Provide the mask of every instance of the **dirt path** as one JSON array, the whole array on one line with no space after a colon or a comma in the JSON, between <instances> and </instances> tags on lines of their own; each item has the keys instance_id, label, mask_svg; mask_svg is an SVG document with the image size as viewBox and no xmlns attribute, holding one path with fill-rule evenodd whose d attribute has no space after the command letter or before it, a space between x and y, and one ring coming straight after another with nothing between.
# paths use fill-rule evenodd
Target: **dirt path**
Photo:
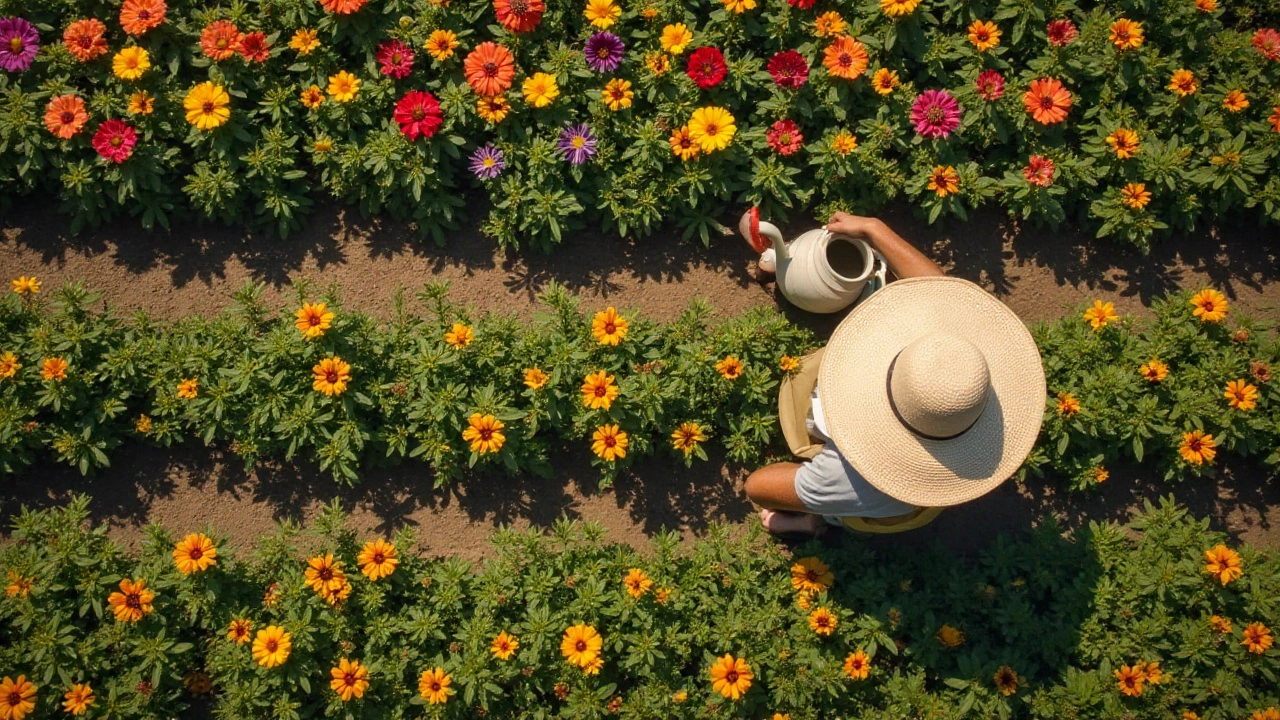
<instances>
[{"instance_id":1,"label":"dirt path","mask_svg":"<svg viewBox=\"0 0 1280 720\"><path fill-rule=\"evenodd\" d=\"M635 308L658 320L674 317L695 297L707 298L724 316L776 301L773 285L757 283L746 245L736 237L721 238L710 248L680 241L670 233L635 242L587 232L575 234L552 255L503 254L472 230L461 232L444 249L419 239L404 225L366 221L336 210L315 219L303 233L282 241L223 228L179 227L168 233L145 233L126 221L72 238L64 218L37 204L3 218L0 278L37 274L50 288L66 280L83 280L121 309L167 318L216 310L248 279L268 284L267 301L290 306L289 282L301 278L341 287L346 304L386 317L397 288L416 289L431 279L449 279L455 299L488 310L530 314L539 288L554 279L582 295L587 304ZM237 544L247 544L283 517L306 518L335 496L354 509L354 524L369 534L415 524L428 552L478 557L488 551L483 540L499 524L546 526L562 515L601 522L613 539L639 544L663 526L693 536L715 521L742 521L752 514L740 491L744 470L714 461L686 470L660 460L640 464L611 491L598 493L590 466L569 464L551 481L522 476L482 478L435 492L427 472L412 464L367 473L360 487L345 490L308 466L273 465L246 472L215 450L190 445L170 451L128 446L114 456L112 469L87 479L67 467L40 468L0 486L0 521L8 518L23 503L47 506L76 491L93 494L95 516L112 524L115 536L132 543L152 520L182 531L212 524ZM1114 300L1122 311L1136 312L1168 289L1212 284L1222 289L1240 310L1275 321L1280 317L1280 238L1254 229L1166 239L1147 257L1075 235L1018 229L996 214L980 214L967 224L936 230L900 211L886 217L903 235L926 248L954 274L982 283L1029 322L1059 317L1063 308L1098 296ZM948 512L930 528L913 534L909 542L941 541L967 550L983 546L997 531L1029 528L1045 516L1058 517L1068 530L1102 518L1121 519L1143 500L1171 492L1238 538L1280 547L1280 484L1253 469L1241 468L1217 481L1190 481L1174 487L1117 470L1102 494L1065 497L1043 482L1006 486L980 501ZM825 331L833 321L787 310L795 318Z\"/></svg>"}]
</instances>

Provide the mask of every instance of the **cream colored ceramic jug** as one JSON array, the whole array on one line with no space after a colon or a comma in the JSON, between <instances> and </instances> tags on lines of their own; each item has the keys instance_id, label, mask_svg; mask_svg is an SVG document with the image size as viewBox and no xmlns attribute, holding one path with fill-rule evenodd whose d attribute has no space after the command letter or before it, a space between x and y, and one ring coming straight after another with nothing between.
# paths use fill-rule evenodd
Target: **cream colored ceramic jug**
<instances>
[{"instance_id":1,"label":"cream colored ceramic jug","mask_svg":"<svg viewBox=\"0 0 1280 720\"><path fill-rule=\"evenodd\" d=\"M785 242L779 229L770 223L762 221L758 223L759 239L753 240L747 229L751 223L744 217L742 227L750 243L766 238L773 246L763 251L760 262L761 270L776 272L778 288L792 304L806 311L817 313L831 313L841 310L856 301L876 271L876 259L867 243L860 239L819 229L808 231L789 243Z\"/></svg>"}]
</instances>

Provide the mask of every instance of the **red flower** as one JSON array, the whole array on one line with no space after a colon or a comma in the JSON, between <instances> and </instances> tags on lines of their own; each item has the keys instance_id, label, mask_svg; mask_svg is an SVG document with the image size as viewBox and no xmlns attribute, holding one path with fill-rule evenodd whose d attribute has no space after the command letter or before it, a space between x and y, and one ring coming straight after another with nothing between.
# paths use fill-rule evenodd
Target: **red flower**
<instances>
[{"instance_id":1,"label":"red flower","mask_svg":"<svg viewBox=\"0 0 1280 720\"><path fill-rule=\"evenodd\" d=\"M264 62L268 60L270 56L270 46L267 41L264 33L260 31L256 31L241 36L239 51L247 60L257 62Z\"/></svg>"},{"instance_id":2,"label":"red flower","mask_svg":"<svg viewBox=\"0 0 1280 720\"><path fill-rule=\"evenodd\" d=\"M1000 73L992 69L988 69L980 73L976 80L976 85L979 96L985 100L992 101L996 100L1003 96L1005 87L1005 82Z\"/></svg>"},{"instance_id":3,"label":"red flower","mask_svg":"<svg viewBox=\"0 0 1280 720\"><path fill-rule=\"evenodd\" d=\"M800 53L792 48L774 55L768 63L767 69L773 80L779 87L797 89L806 83L809 73L809 67L807 61Z\"/></svg>"},{"instance_id":4,"label":"red flower","mask_svg":"<svg viewBox=\"0 0 1280 720\"><path fill-rule=\"evenodd\" d=\"M439 101L429 92L415 90L407 93L397 102L392 119L399 125L401 131L409 140L414 141L420 137L431 138L444 122Z\"/></svg>"},{"instance_id":5,"label":"red flower","mask_svg":"<svg viewBox=\"0 0 1280 720\"><path fill-rule=\"evenodd\" d=\"M1053 21L1048 24L1047 29L1048 37L1051 44L1058 46L1065 46L1069 44L1078 37L1078 29L1070 19L1059 19Z\"/></svg>"},{"instance_id":6,"label":"red flower","mask_svg":"<svg viewBox=\"0 0 1280 720\"><path fill-rule=\"evenodd\" d=\"M497 18L501 25L511 32L518 34L531 31L537 27L545 10L544 0L495 0L494 6Z\"/></svg>"},{"instance_id":7,"label":"red flower","mask_svg":"<svg viewBox=\"0 0 1280 720\"><path fill-rule=\"evenodd\" d=\"M807 10L813 7L816 1L817 0L787 0L788 4L801 10Z\"/></svg>"},{"instance_id":8,"label":"red flower","mask_svg":"<svg viewBox=\"0 0 1280 720\"><path fill-rule=\"evenodd\" d=\"M766 133L766 139L770 148L784 156L788 156L799 150L804 139L797 124L792 120L788 118L775 122Z\"/></svg>"},{"instance_id":9,"label":"red flower","mask_svg":"<svg viewBox=\"0 0 1280 720\"><path fill-rule=\"evenodd\" d=\"M724 80L727 75L727 67L723 55L719 49L712 47L700 47L690 55L687 66L686 74L703 89L709 89Z\"/></svg>"},{"instance_id":10,"label":"red flower","mask_svg":"<svg viewBox=\"0 0 1280 720\"><path fill-rule=\"evenodd\" d=\"M1262 55L1271 60L1280 60L1280 32L1270 28L1264 28L1258 30L1254 35L1251 41L1252 46Z\"/></svg>"},{"instance_id":11,"label":"red flower","mask_svg":"<svg viewBox=\"0 0 1280 720\"><path fill-rule=\"evenodd\" d=\"M113 119L102 122L92 140L93 147L102 157L116 163L121 163L130 157L137 142L137 134L133 127L120 119Z\"/></svg>"},{"instance_id":12,"label":"red flower","mask_svg":"<svg viewBox=\"0 0 1280 720\"><path fill-rule=\"evenodd\" d=\"M415 57L413 50L400 40L396 39L381 43L376 52L376 59L380 66L381 73L395 79L403 79L410 74Z\"/></svg>"},{"instance_id":13,"label":"red flower","mask_svg":"<svg viewBox=\"0 0 1280 720\"><path fill-rule=\"evenodd\" d=\"M1039 187L1047 187L1052 184L1055 173L1055 166L1051 159L1038 155L1031 155L1027 166L1022 171L1029 184Z\"/></svg>"}]
</instances>

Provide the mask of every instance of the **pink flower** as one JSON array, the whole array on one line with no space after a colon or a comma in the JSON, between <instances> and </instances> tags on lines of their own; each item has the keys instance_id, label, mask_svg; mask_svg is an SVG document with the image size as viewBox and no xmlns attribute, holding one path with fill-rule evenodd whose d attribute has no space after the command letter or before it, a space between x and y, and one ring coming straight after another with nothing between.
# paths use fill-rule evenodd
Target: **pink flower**
<instances>
[{"instance_id":1,"label":"pink flower","mask_svg":"<svg viewBox=\"0 0 1280 720\"><path fill-rule=\"evenodd\" d=\"M767 69L776 84L780 87L792 89L796 89L805 84L809 75L809 67L805 57L793 48L774 55L768 62Z\"/></svg>"},{"instance_id":2,"label":"pink flower","mask_svg":"<svg viewBox=\"0 0 1280 720\"><path fill-rule=\"evenodd\" d=\"M108 120L97 127L99 131L93 134L93 149L98 151L98 154L114 163L121 163L128 159L133 153L133 146L138 144L138 133L126 122L122 120Z\"/></svg>"},{"instance_id":3,"label":"pink flower","mask_svg":"<svg viewBox=\"0 0 1280 720\"><path fill-rule=\"evenodd\" d=\"M916 97L911 110L911 120L915 127L916 132L922 136L935 139L948 137L961 123L960 107L954 97L945 90L929 90Z\"/></svg>"},{"instance_id":4,"label":"pink flower","mask_svg":"<svg viewBox=\"0 0 1280 720\"><path fill-rule=\"evenodd\" d=\"M403 79L410 74L415 57L413 50L399 39L383 42L376 51L376 59L380 66L382 74L397 79Z\"/></svg>"},{"instance_id":5,"label":"pink flower","mask_svg":"<svg viewBox=\"0 0 1280 720\"><path fill-rule=\"evenodd\" d=\"M766 139L769 147L784 156L788 156L799 150L802 146L803 138L798 126L793 120L788 118L775 122L766 133Z\"/></svg>"},{"instance_id":6,"label":"pink flower","mask_svg":"<svg viewBox=\"0 0 1280 720\"><path fill-rule=\"evenodd\" d=\"M1005 83L1003 77L996 71L992 69L988 69L977 75L976 84L979 96L985 100L992 101L996 100L1003 96Z\"/></svg>"},{"instance_id":7,"label":"pink flower","mask_svg":"<svg viewBox=\"0 0 1280 720\"><path fill-rule=\"evenodd\" d=\"M1051 44L1058 46L1066 46L1075 40L1078 36L1078 29L1070 19L1059 19L1053 21L1048 24L1047 29L1048 37Z\"/></svg>"},{"instance_id":8,"label":"pink flower","mask_svg":"<svg viewBox=\"0 0 1280 720\"><path fill-rule=\"evenodd\" d=\"M1023 175L1031 185L1038 187L1047 187L1052 184L1055 173L1055 167L1052 160L1040 155L1031 155L1027 166L1023 168Z\"/></svg>"},{"instance_id":9,"label":"pink flower","mask_svg":"<svg viewBox=\"0 0 1280 720\"><path fill-rule=\"evenodd\" d=\"M1251 41L1252 46L1262 55L1271 60L1280 60L1280 32L1270 28L1264 28L1258 30L1254 35Z\"/></svg>"}]
</instances>

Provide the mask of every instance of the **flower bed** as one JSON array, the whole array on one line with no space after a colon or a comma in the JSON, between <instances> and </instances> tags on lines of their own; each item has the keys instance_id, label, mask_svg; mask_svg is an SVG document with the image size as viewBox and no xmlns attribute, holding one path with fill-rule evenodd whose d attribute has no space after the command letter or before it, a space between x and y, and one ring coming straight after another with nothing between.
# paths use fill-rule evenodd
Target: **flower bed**
<instances>
[{"instance_id":1,"label":"flower bed","mask_svg":"<svg viewBox=\"0 0 1280 720\"><path fill-rule=\"evenodd\" d=\"M416 0L386 7L361 0L275 0L245 8L207 8L201 3L129 0L93 15L74 6L9 1L0 28L0 204L31 193L57 193L78 227L127 213L151 228L177 213L293 231L315 203L331 198L415 222L439 241L463 218L462 191L476 187L492 201L483 229L504 245L550 246L565 229L596 221L623 234L645 234L669 220L708 241L726 207L758 203L773 217L796 209L869 211L903 197L933 220L997 202L1013 216L1056 225L1069 218L1144 247L1154 232L1235 214L1280 220L1280 180L1275 173L1280 114L1276 96L1280 34L1268 28L1252 34L1222 27L1217 0L1180 0L1153 11L1121 3L1051 13L1044 5L1006 2L992 7L896 0L861 6L727 0L706 3L512 0Z\"/></svg>"},{"instance_id":2,"label":"flower bed","mask_svg":"<svg viewBox=\"0 0 1280 720\"><path fill-rule=\"evenodd\" d=\"M719 527L685 551L674 535L659 535L648 553L601 542L601 528L564 521L547 534L501 531L494 536L495 557L476 568L456 559L426 560L415 554L412 529L389 539L360 537L346 528L340 507L321 513L305 537L292 525L238 554L212 533L177 537L153 526L139 553L129 553L87 524L87 497L65 507L21 515L0 559L8 587L0 606L0 707L16 720L108 711L118 718L177 716L197 701L228 717L406 716L449 717L517 716L687 718L962 717L1274 718L1277 709L1280 561L1249 546L1233 549L1170 500L1122 526L1100 523L1068 542L1051 526L1025 538L1000 542L976 561L917 549L876 553L853 538L834 548L802 547L795 557L753 524L746 534Z\"/></svg>"},{"instance_id":3,"label":"flower bed","mask_svg":"<svg viewBox=\"0 0 1280 720\"><path fill-rule=\"evenodd\" d=\"M555 285L542 297L549 311L531 324L503 314L478 317L448 301L445 285L430 285L417 297L430 311L423 317L401 309L388 325L341 308L336 297L308 298L308 288L299 286L296 309L272 316L251 285L237 295L237 306L218 317L190 317L169 325L90 311L99 298L75 284L60 289L47 304L38 279L22 277L0 305L0 469L15 473L48 452L86 472L109 463L109 453L127 438L166 446L189 439L225 443L249 465L265 458L312 458L341 482L355 482L362 467L411 458L427 463L441 486L471 467L550 473L552 452L567 451L592 460L606 486L639 455L663 455L686 464L706 458L705 443L718 442L731 462L750 463L777 450L777 384L815 343L812 334L763 307L718 325L709 325L710 308L696 302L676 321L660 325L610 307L585 317L572 296ZM1213 472L1220 454L1280 463L1280 385L1271 381L1272 366L1280 361L1280 342L1232 310L1220 292L1175 294L1155 304L1155 321L1120 319L1109 302L1034 329L1045 363L1049 392L1044 431L1024 470L1064 475L1076 489L1103 483L1116 460L1134 460L1169 478Z\"/></svg>"}]
</instances>

